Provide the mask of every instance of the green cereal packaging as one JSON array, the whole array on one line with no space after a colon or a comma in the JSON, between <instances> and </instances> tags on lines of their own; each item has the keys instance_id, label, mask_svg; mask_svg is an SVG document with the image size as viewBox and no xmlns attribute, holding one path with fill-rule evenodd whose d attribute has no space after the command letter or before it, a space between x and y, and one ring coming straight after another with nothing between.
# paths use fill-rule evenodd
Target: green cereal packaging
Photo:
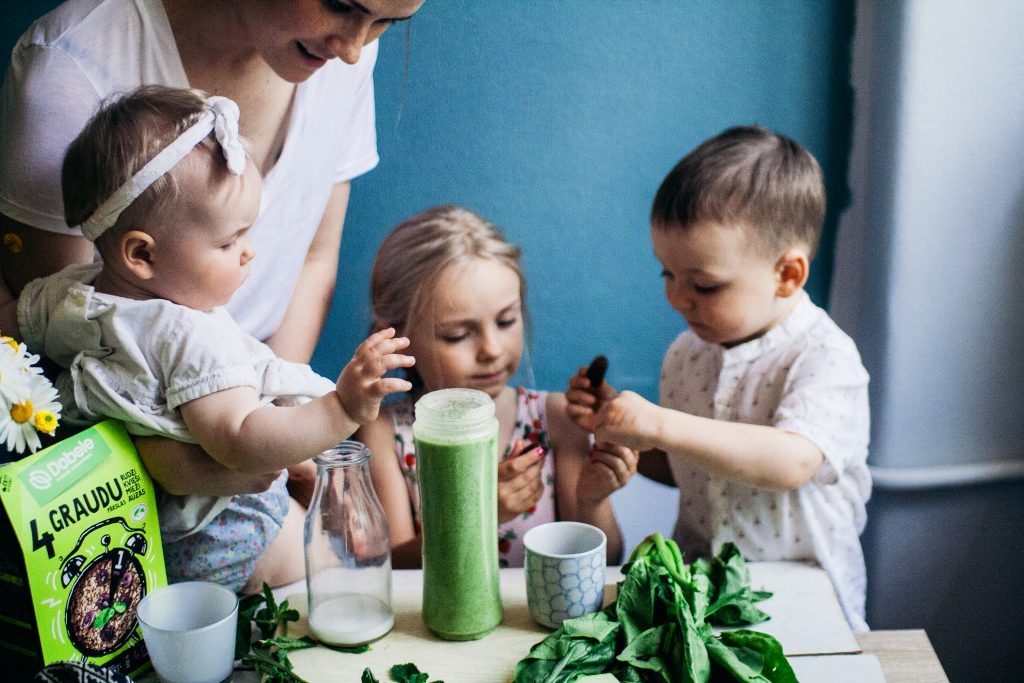
<instances>
[{"instance_id":1,"label":"green cereal packaging","mask_svg":"<svg viewBox=\"0 0 1024 683\"><path fill-rule=\"evenodd\" d=\"M13 680L27 680L45 665L57 661L88 661L129 675L149 666L136 617L136 606L146 593L167 584L153 482L147 474L126 431L119 422L107 420L26 458L0 468L0 497L7 515L0 527L0 659L13 665Z\"/></svg>"}]
</instances>

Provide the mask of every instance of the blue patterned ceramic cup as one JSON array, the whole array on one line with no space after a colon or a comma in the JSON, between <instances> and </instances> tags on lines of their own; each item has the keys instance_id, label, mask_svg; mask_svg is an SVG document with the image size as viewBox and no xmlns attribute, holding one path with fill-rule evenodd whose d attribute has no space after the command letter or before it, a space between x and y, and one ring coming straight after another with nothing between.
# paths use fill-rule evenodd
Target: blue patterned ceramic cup
<instances>
[{"instance_id":1,"label":"blue patterned ceramic cup","mask_svg":"<svg viewBox=\"0 0 1024 683\"><path fill-rule=\"evenodd\" d=\"M599 610L603 600L605 578L606 535L598 528L584 523L564 521L544 524L530 529L523 537L525 549L525 570L528 604L532 616L539 624L552 628L559 628L564 620Z\"/></svg>"}]
</instances>

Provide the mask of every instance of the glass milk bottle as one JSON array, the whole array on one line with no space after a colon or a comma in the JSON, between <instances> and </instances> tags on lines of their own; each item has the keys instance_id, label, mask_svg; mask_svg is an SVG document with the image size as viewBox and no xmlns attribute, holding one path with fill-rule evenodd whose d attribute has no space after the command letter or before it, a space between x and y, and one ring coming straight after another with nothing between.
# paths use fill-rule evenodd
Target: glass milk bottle
<instances>
[{"instance_id":1,"label":"glass milk bottle","mask_svg":"<svg viewBox=\"0 0 1024 683\"><path fill-rule=\"evenodd\" d=\"M440 638L451 640L470 640L483 637L502 621L502 609L499 586L497 503L498 424L492 399L486 393L469 389L446 389L425 394L416 402L413 429L416 448L423 545L423 589L422 618L428 629Z\"/></svg>"},{"instance_id":2,"label":"glass milk bottle","mask_svg":"<svg viewBox=\"0 0 1024 683\"><path fill-rule=\"evenodd\" d=\"M314 457L318 472L313 495L305 520L305 557L310 631L320 641L331 645L352 646L364 644L382 637L392 629L394 622L391 599L392 579L389 534L385 515L371 483L368 466L370 452L363 443L346 441Z\"/></svg>"}]
</instances>

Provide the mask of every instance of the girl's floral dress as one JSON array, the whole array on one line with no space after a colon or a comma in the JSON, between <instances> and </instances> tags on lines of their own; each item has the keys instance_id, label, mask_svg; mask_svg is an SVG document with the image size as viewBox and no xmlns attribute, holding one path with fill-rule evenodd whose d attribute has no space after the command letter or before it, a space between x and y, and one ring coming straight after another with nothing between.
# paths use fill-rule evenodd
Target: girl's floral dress
<instances>
[{"instance_id":1,"label":"girl's floral dress","mask_svg":"<svg viewBox=\"0 0 1024 683\"><path fill-rule=\"evenodd\" d=\"M554 456L549 441L545 409L547 392L530 390L520 387L517 391L516 420L510 441L503 450L502 459L508 458L517 439L522 439L527 445L524 451L539 445L546 453L541 474L544 490L539 501L534 507L508 522L498 526L496 536L499 552L499 566L504 567L522 567L524 562L524 549L522 538L526 531L534 526L556 520L554 477ZM420 509L415 451L412 427L414 418L413 401L409 396L404 396L390 405L394 429L396 453L409 493L416 530L420 532Z\"/></svg>"}]
</instances>

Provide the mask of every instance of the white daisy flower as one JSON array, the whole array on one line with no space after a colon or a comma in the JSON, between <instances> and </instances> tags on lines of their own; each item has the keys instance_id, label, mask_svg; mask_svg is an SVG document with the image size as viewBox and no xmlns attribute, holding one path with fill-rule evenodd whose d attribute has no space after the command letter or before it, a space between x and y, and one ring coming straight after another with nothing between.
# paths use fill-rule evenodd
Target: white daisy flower
<instances>
[{"instance_id":1,"label":"white daisy flower","mask_svg":"<svg viewBox=\"0 0 1024 683\"><path fill-rule=\"evenodd\" d=\"M27 449L33 453L41 447L40 432L51 436L56 429L60 416L61 406L58 400L58 392L43 375L30 366L22 366L18 371L27 370L24 374L24 384L25 392L15 400L8 400L5 392L0 403L0 442L5 443L8 451L23 453ZM0 368L9 369L5 361L0 361ZM8 384L6 376L0 384ZM17 382L12 381L9 385L14 386ZM0 351L0 357L7 352Z\"/></svg>"}]
</instances>

